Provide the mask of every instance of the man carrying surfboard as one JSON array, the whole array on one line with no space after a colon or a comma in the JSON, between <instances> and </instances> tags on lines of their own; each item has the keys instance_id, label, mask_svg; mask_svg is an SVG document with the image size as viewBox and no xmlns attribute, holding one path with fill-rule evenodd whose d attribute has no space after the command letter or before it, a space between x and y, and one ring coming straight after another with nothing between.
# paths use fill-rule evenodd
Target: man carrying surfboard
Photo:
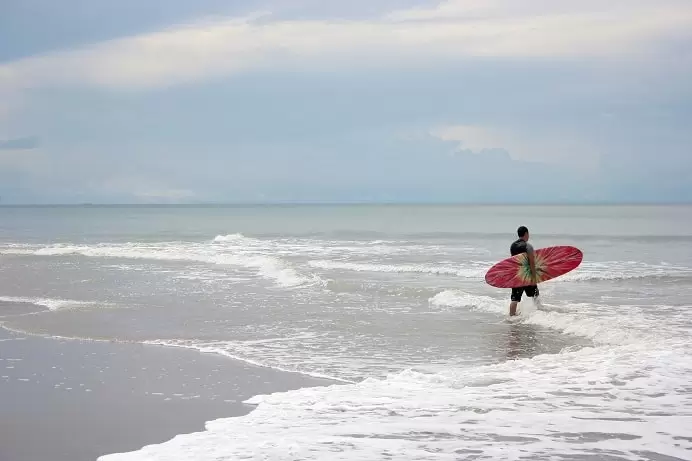
<instances>
[{"instance_id":1,"label":"man carrying surfboard","mask_svg":"<svg viewBox=\"0 0 692 461\"><path fill-rule=\"evenodd\" d=\"M535 304L540 308L538 300L539 291L537 284L556 278L573 270L579 266L583 258L583 254L581 250L573 246L552 246L535 250L529 242L529 230L524 226L517 228L518 239L510 245L511 256L495 264L489 268L485 275L485 281L491 286L499 288L511 288L510 316L516 315L517 305L521 300L523 293L534 299Z\"/></svg>"},{"instance_id":2,"label":"man carrying surfboard","mask_svg":"<svg viewBox=\"0 0 692 461\"><path fill-rule=\"evenodd\" d=\"M521 226L517 229L518 239L511 244L510 249L511 257L518 254L527 253L532 277L531 279L534 283L530 285L513 288L511 292L510 316L516 316L517 305L521 300L524 291L528 297L535 298L540 294L536 283L537 278L535 264L535 252L533 246L528 242L529 238L529 232L527 226Z\"/></svg>"}]
</instances>

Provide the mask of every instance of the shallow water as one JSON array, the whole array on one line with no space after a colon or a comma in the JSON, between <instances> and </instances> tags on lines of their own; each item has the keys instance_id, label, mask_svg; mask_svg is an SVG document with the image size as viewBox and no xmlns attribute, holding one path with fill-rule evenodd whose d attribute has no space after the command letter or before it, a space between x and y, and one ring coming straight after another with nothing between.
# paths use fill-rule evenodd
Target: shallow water
<instances>
[{"instance_id":1,"label":"shallow water","mask_svg":"<svg viewBox=\"0 0 692 461\"><path fill-rule=\"evenodd\" d=\"M340 380L346 384L254 398L262 404L249 415L212 422L208 432L190 435L125 456L121 459L210 459L259 455L272 459L642 459L692 459L692 387L689 383L692 275L692 207L246 206L242 207L62 207L0 208L0 301L26 302L27 312L0 312L5 329L52 336L122 340L169 345L221 354L255 364ZM482 275L494 262L506 257L517 226L528 225L534 247L571 244L584 250L584 262L576 271L541 285L541 306L524 300L519 318L508 319L509 291L486 286ZM242 439L227 437L228 431L242 435Z\"/></svg>"}]
</instances>

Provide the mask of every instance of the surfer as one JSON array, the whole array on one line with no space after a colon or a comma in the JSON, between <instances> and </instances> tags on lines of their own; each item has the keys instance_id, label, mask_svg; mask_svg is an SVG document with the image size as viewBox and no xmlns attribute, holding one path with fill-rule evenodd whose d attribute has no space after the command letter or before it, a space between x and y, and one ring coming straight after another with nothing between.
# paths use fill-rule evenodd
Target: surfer
<instances>
[{"instance_id":1,"label":"surfer","mask_svg":"<svg viewBox=\"0 0 692 461\"><path fill-rule=\"evenodd\" d=\"M511 295L510 312L510 316L516 316L517 305L521 300L523 293L532 298L536 298L539 294L539 292L536 281L537 277L535 268L534 247L528 242L529 238L529 233L528 228L524 226L520 226L517 231L518 239L511 244L510 249L511 256L524 253L528 254L529 263L534 284L515 288L512 288Z\"/></svg>"}]
</instances>

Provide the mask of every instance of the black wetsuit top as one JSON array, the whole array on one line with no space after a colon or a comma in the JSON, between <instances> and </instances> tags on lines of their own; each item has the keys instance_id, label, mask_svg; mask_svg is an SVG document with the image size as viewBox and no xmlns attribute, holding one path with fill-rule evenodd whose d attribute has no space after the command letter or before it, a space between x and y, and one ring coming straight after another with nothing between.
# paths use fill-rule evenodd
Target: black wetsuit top
<instances>
[{"instance_id":1,"label":"black wetsuit top","mask_svg":"<svg viewBox=\"0 0 692 461\"><path fill-rule=\"evenodd\" d=\"M510 249L511 256L514 256L518 254L525 253L529 252L529 249L533 250L532 246L530 246L527 242L522 239L519 239L511 244Z\"/></svg>"}]
</instances>

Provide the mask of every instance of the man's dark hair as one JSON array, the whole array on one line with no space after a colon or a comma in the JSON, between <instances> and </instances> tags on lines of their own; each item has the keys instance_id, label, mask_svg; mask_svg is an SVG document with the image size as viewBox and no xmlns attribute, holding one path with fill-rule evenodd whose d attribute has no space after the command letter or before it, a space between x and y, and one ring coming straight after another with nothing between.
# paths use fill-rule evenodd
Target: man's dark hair
<instances>
[{"instance_id":1,"label":"man's dark hair","mask_svg":"<svg viewBox=\"0 0 692 461\"><path fill-rule=\"evenodd\" d=\"M520 226L517 231L517 233L520 238L525 236L528 231L528 228L525 226Z\"/></svg>"}]
</instances>

